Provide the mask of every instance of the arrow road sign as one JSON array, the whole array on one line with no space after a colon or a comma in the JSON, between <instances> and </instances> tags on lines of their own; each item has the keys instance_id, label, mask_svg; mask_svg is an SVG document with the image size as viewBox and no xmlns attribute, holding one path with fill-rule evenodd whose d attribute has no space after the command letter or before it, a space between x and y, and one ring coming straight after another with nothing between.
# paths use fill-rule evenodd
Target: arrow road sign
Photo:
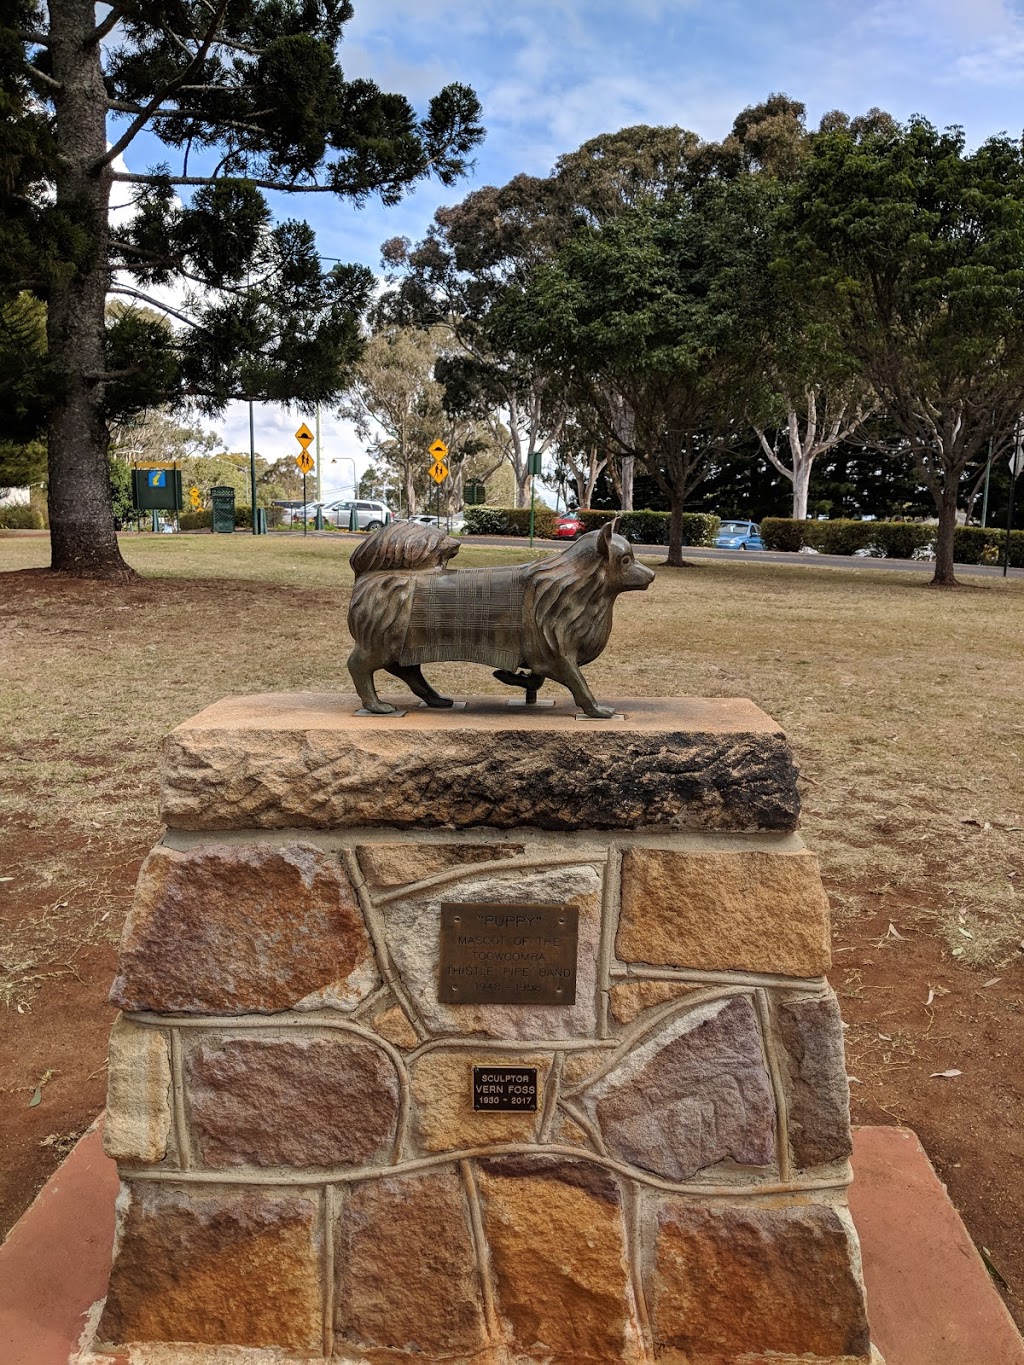
<instances>
[{"instance_id":1,"label":"arrow road sign","mask_svg":"<svg viewBox=\"0 0 1024 1365\"><path fill-rule=\"evenodd\" d=\"M448 467L442 460L436 458L429 471L430 477L438 484L442 483L448 476L449 472Z\"/></svg>"},{"instance_id":2,"label":"arrow road sign","mask_svg":"<svg viewBox=\"0 0 1024 1365\"><path fill-rule=\"evenodd\" d=\"M314 460L307 450L303 449L302 453L295 457L295 462L303 474L308 474L314 466Z\"/></svg>"},{"instance_id":3,"label":"arrow road sign","mask_svg":"<svg viewBox=\"0 0 1024 1365\"><path fill-rule=\"evenodd\" d=\"M295 433L295 437L305 451L314 440L314 435L304 422Z\"/></svg>"},{"instance_id":4,"label":"arrow road sign","mask_svg":"<svg viewBox=\"0 0 1024 1365\"><path fill-rule=\"evenodd\" d=\"M431 445L428 449L428 452L435 462L440 462L444 460L448 453L448 447L444 441L437 439Z\"/></svg>"}]
</instances>

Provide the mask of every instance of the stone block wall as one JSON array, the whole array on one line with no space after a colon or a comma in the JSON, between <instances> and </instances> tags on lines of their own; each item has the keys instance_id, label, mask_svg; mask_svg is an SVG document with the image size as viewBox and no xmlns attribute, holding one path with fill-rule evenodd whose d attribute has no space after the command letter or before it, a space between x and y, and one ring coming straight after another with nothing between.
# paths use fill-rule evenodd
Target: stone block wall
<instances>
[{"instance_id":1,"label":"stone block wall","mask_svg":"<svg viewBox=\"0 0 1024 1365\"><path fill-rule=\"evenodd\" d=\"M795 791L756 792L745 829L735 760L728 801L705 785L670 818L672 755L723 747L722 737L663 715L656 748L666 781L652 799L662 820L638 820L607 804L600 829L588 798L577 820L563 799L560 828L492 828L468 802L465 819L452 818L452 791L464 802L467 766L445 769L450 717L361 724L347 711L331 732L328 763L315 725L281 734L195 720L172 738L172 753L205 746L203 763L190 759L192 819L180 815L143 866L111 997L120 1010L111 1039L106 1144L122 1175L116 1258L92 1359L132 1344L140 1361L266 1361L665 1362L708 1365L793 1361L849 1365L872 1360L857 1242L845 1203L851 1146L840 1012L823 974L829 965L828 909L815 860L797 836ZM576 1001L568 1006L446 1004L437 988L441 903L449 901L572 905L580 917ZM321 769L338 791L339 733L410 780L410 747L434 744L436 795L418 798L445 826L347 824L334 796L332 827L269 817L230 832L219 821L267 782L268 767ZM536 1067L537 1112L473 1110L473 1066ZM538 773L595 734L571 715L522 718ZM740 707L731 753L778 730ZM462 750L490 763L489 746L464 725L453 742ZM613 741L628 749L629 703Z\"/></svg>"}]
</instances>

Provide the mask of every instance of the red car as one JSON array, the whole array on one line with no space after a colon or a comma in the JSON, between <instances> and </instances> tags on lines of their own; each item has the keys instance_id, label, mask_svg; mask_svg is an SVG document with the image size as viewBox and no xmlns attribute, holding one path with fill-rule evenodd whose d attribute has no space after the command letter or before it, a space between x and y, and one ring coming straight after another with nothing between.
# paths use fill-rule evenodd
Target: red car
<instances>
[{"instance_id":1,"label":"red car","mask_svg":"<svg viewBox=\"0 0 1024 1365\"><path fill-rule=\"evenodd\" d=\"M563 514L556 517L555 530L555 537L573 539L585 532L586 528L584 521L574 514Z\"/></svg>"}]
</instances>

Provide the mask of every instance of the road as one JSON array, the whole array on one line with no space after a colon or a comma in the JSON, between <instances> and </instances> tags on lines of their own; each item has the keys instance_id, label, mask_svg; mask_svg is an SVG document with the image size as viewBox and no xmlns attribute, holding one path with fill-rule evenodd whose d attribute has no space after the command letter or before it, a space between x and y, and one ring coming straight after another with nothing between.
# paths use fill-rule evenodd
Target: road
<instances>
[{"instance_id":1,"label":"road","mask_svg":"<svg viewBox=\"0 0 1024 1365\"><path fill-rule=\"evenodd\" d=\"M684 553L688 560L766 563L795 567L834 568L848 570L893 571L929 576L933 573L933 563L925 561L817 554L813 555L771 551L736 551L702 547L686 547ZM515 537L474 536L465 538L467 544L524 548L528 545L525 539ZM1002 577L1002 566L957 564L955 569L959 574L988 577ZM636 549L646 557L665 560L668 549L663 545L636 545ZM544 540L537 538L534 543L537 547L549 549L565 547L569 542L562 540ZM353 539L360 538L348 533L329 532L319 533L311 531L310 535L320 534ZM1010 568L1008 577L1024 579L1024 568Z\"/></svg>"}]
</instances>

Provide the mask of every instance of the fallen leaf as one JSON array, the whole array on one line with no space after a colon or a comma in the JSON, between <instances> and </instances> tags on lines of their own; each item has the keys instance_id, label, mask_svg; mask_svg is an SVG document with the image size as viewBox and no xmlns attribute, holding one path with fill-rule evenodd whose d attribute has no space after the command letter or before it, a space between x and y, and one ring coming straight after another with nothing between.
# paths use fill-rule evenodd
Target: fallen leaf
<instances>
[{"instance_id":1,"label":"fallen leaf","mask_svg":"<svg viewBox=\"0 0 1024 1365\"><path fill-rule=\"evenodd\" d=\"M14 876L4 876L0 878L0 882L9 882L14 880Z\"/></svg>"},{"instance_id":2,"label":"fallen leaf","mask_svg":"<svg viewBox=\"0 0 1024 1365\"><path fill-rule=\"evenodd\" d=\"M944 1071L931 1074L930 1078L954 1078L959 1076L963 1073L957 1069L948 1069Z\"/></svg>"},{"instance_id":3,"label":"fallen leaf","mask_svg":"<svg viewBox=\"0 0 1024 1365\"><path fill-rule=\"evenodd\" d=\"M42 1096L42 1086L38 1085L35 1089L27 1107L35 1107L40 1104Z\"/></svg>"},{"instance_id":4,"label":"fallen leaf","mask_svg":"<svg viewBox=\"0 0 1024 1365\"><path fill-rule=\"evenodd\" d=\"M848 1082L851 1084L856 1084L860 1085L864 1083L858 1078L854 1076L848 1076Z\"/></svg>"},{"instance_id":5,"label":"fallen leaf","mask_svg":"<svg viewBox=\"0 0 1024 1365\"><path fill-rule=\"evenodd\" d=\"M983 983L982 988L988 988L998 983L1002 978L997 976L990 979Z\"/></svg>"},{"instance_id":6,"label":"fallen leaf","mask_svg":"<svg viewBox=\"0 0 1024 1365\"><path fill-rule=\"evenodd\" d=\"M935 993L934 988L930 988L929 991L928 996L925 1002L925 1007L930 1007L935 999Z\"/></svg>"},{"instance_id":7,"label":"fallen leaf","mask_svg":"<svg viewBox=\"0 0 1024 1365\"><path fill-rule=\"evenodd\" d=\"M891 921L889 924L887 935L905 942L905 936L899 933L899 932Z\"/></svg>"},{"instance_id":8,"label":"fallen leaf","mask_svg":"<svg viewBox=\"0 0 1024 1365\"><path fill-rule=\"evenodd\" d=\"M967 930L957 925L957 932L961 934L964 938L973 939L973 934Z\"/></svg>"}]
</instances>

